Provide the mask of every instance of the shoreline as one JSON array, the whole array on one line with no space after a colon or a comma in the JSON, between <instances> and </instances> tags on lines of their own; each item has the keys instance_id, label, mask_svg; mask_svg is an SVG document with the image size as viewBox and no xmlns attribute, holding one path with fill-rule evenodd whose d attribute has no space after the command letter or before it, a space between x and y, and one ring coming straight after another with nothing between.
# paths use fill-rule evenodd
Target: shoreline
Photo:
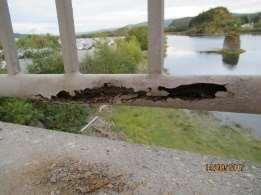
<instances>
[{"instance_id":1,"label":"shoreline","mask_svg":"<svg viewBox=\"0 0 261 195\"><path fill-rule=\"evenodd\" d=\"M171 32L165 31L165 34L168 35L184 36L193 37L218 37L225 36L225 33L209 34L189 34L185 32ZM240 32L240 36L243 35L261 35L261 31L256 32L252 32L251 31L247 32Z\"/></svg>"}]
</instances>

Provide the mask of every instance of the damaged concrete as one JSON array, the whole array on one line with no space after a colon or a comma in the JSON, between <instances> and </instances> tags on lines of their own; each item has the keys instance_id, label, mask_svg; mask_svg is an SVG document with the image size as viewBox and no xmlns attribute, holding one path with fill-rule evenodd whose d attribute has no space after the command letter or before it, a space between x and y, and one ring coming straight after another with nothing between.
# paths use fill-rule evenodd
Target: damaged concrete
<instances>
[{"instance_id":1,"label":"damaged concrete","mask_svg":"<svg viewBox=\"0 0 261 195\"><path fill-rule=\"evenodd\" d=\"M64 91L59 92L56 96L52 96L51 100L64 100L77 101L81 101L89 103L113 103L117 101L121 101L124 102L128 101L132 99L133 100L137 98L142 98L146 97L146 91L141 91L135 92L133 88L120 87L111 85L110 83L106 83L101 87L87 88L83 90L74 91L74 95L72 95L68 92Z\"/></svg>"},{"instance_id":2,"label":"damaged concrete","mask_svg":"<svg viewBox=\"0 0 261 195\"><path fill-rule=\"evenodd\" d=\"M28 75L20 74L15 76L0 75L0 96L7 96L58 101L64 100L69 101L82 101L86 103L99 104L99 103L120 104L143 106L150 106L179 108L196 109L214 111L243 112L248 113L261 113L261 76L178 76L180 77L162 75L156 76L138 74L128 75L88 75L76 74L54 75Z\"/></svg>"},{"instance_id":3,"label":"damaged concrete","mask_svg":"<svg viewBox=\"0 0 261 195\"><path fill-rule=\"evenodd\" d=\"M59 92L56 96L52 96L51 100L60 100L81 101L89 103L107 103L122 102L124 103L129 102L133 102L139 99L141 99L155 102L158 101L165 101L170 98L170 99L174 99L179 98L179 99L193 101L205 99L212 99L216 97L216 93L221 92L227 92L226 86L217 84L207 83L198 83L187 85L183 85L173 88L168 88L161 86L158 87L158 91L164 91L163 95L159 96L160 95L152 95L151 90L153 89L149 88L145 91L141 90L142 91L136 91L132 88L121 87L115 86L109 83L105 83L102 87L96 88L91 88L93 89L88 88L84 90L74 91L74 95L70 95L70 93L65 91Z\"/></svg>"},{"instance_id":4,"label":"damaged concrete","mask_svg":"<svg viewBox=\"0 0 261 195\"><path fill-rule=\"evenodd\" d=\"M159 87L160 92L161 91L165 91L169 93L168 98L179 98L183 100L194 100L211 99L216 98L216 94L219 92L227 92L225 85L221 85L212 83L194 83L196 84L186 85L182 85L178 87L174 88Z\"/></svg>"},{"instance_id":5,"label":"damaged concrete","mask_svg":"<svg viewBox=\"0 0 261 195\"><path fill-rule=\"evenodd\" d=\"M164 9L164 1L150 0L148 5L149 15L149 42L148 59L149 75L141 74L98 75L84 74L79 74L79 65L77 61L77 52L75 46L75 37L72 5L70 1L66 1L58 0L56 1L63 56L66 74L41 75L21 74L16 54L10 17L7 0L0 1L0 22L4 28L0 28L0 33L3 41L3 45L7 58L7 67L9 75L0 75L0 97L13 97L51 100L79 100L92 103L108 103L147 106L169 107L178 108L196 109L212 111L220 111L254 113L261 113L261 76L233 76L229 75L221 76L212 75L204 76L170 76L162 74L164 49L163 45Z\"/></svg>"}]
</instances>

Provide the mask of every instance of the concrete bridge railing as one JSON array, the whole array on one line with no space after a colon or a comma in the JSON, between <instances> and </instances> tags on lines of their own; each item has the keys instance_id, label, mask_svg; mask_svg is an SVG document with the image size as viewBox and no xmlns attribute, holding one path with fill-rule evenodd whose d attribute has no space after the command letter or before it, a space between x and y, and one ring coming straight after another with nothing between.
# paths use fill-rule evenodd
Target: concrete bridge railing
<instances>
[{"instance_id":1,"label":"concrete bridge railing","mask_svg":"<svg viewBox=\"0 0 261 195\"><path fill-rule=\"evenodd\" d=\"M76 38L74 24L72 4L71 0L56 0L56 5L65 71L64 75L40 75L22 74L19 65L17 58L17 53L7 0L0 0L0 36L7 64L8 75L0 75L0 96L7 96L46 99L57 101L63 100L78 101L82 101L88 103L108 103L134 105L167 107L238 112L257 113L261 113L261 76L218 76L214 75L196 76L170 76L162 74L164 47L164 0L148 0L149 52L148 50L149 74L109 75L81 74L79 71L79 63L77 55Z\"/></svg>"}]
</instances>

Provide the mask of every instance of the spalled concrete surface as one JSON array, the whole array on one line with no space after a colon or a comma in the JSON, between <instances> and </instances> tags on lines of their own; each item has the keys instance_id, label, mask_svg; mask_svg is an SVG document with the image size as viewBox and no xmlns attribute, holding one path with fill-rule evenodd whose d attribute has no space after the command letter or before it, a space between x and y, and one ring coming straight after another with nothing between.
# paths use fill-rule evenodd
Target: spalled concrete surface
<instances>
[{"instance_id":1,"label":"spalled concrete surface","mask_svg":"<svg viewBox=\"0 0 261 195\"><path fill-rule=\"evenodd\" d=\"M196 195L220 194L225 195L246 195L248 194L261 195L261 167L247 162L241 162L234 160L224 160L219 158L194 154L186 152L165 149L131 144L99 138L64 133L35 128L4 123L0 123L0 195L25 194L55 194L56 192L48 192L48 189L40 189L36 192L32 190L37 188L37 182L30 182L29 174L24 174L28 168L33 169L34 165L38 165L49 160L60 159L75 159L85 163L102 163L108 165L111 171L121 172L129 176L131 180L141 184L131 191L121 193L124 194L145 194L151 195L155 194ZM209 163L244 163L245 167L243 172L236 172L210 173L205 170L205 165ZM106 194L100 191L95 194Z\"/></svg>"}]
</instances>

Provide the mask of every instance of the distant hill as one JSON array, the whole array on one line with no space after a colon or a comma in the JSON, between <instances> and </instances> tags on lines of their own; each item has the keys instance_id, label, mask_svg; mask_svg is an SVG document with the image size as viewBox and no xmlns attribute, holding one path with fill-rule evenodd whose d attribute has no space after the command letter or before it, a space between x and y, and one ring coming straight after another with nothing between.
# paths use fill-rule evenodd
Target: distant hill
<instances>
[{"instance_id":1,"label":"distant hill","mask_svg":"<svg viewBox=\"0 0 261 195\"><path fill-rule=\"evenodd\" d=\"M127 25L127 27L134 27L147 26L148 23L146 22L142 22L140 23L131 25ZM164 26L165 28L169 27L169 26L173 21L173 19L168 19L164 20Z\"/></svg>"},{"instance_id":2,"label":"distant hill","mask_svg":"<svg viewBox=\"0 0 261 195\"><path fill-rule=\"evenodd\" d=\"M173 19L169 26L167 27L170 29L175 29L177 31L183 31L187 29L188 29L190 21L191 21L193 17L185 17L183 18Z\"/></svg>"},{"instance_id":3,"label":"distant hill","mask_svg":"<svg viewBox=\"0 0 261 195\"><path fill-rule=\"evenodd\" d=\"M21 37L26 36L26 34L14 33L14 37L16 38L20 38Z\"/></svg>"},{"instance_id":4,"label":"distant hill","mask_svg":"<svg viewBox=\"0 0 261 195\"><path fill-rule=\"evenodd\" d=\"M203 13L199 15L195 17L186 17L177 19L173 19L173 20L170 24L167 29L169 31L179 32L183 32L189 30L191 30L191 28L190 24L193 19L195 23L195 18L202 17L202 16ZM248 23L261 23L261 12L256 12L258 13L231 13L230 15L240 22L241 24L242 25ZM209 19L205 21L205 26L209 25L210 22L211 24L211 16ZM229 13L225 10L222 11L227 15L227 18L225 19L226 21L229 17L230 19ZM220 18L219 13L218 12L214 14L212 9L211 13L213 16L213 14ZM221 23L221 22L219 19L219 23ZM212 21L213 23L213 19L212 17Z\"/></svg>"},{"instance_id":5,"label":"distant hill","mask_svg":"<svg viewBox=\"0 0 261 195\"><path fill-rule=\"evenodd\" d=\"M254 23L261 21L261 12L256 12L258 13L239 13L241 14L237 13L233 13L233 16L239 18L239 19L246 18L247 18L249 23L253 22Z\"/></svg>"},{"instance_id":6,"label":"distant hill","mask_svg":"<svg viewBox=\"0 0 261 195\"><path fill-rule=\"evenodd\" d=\"M227 20L230 16L235 18L242 22L241 23L241 24L250 23L260 23L261 25L261 12L253 13L229 13L229 12L226 8L218 7L220 8L215 8L202 13L197 16L193 17L186 17L174 19L168 19L164 20L164 26L166 31L175 32L185 32L189 30L191 30L191 24L196 23L194 22L199 20L196 18L200 18L205 15L213 15L212 19L216 17L220 18L220 15L226 16L221 18L223 19L218 19L220 24L220 20L221 21ZM94 36L98 33L103 33L109 36L115 36L124 35L128 29L135 27L147 26L147 22L142 22L140 23L127 25L119 28L113 28L103 29L91 32L85 32L77 33L77 37L90 37ZM26 35L27 34L14 33L15 37L19 38ZM212 21L208 19L203 22L204 23L205 23L207 27L211 22ZM212 27L206 30L213 30L213 24ZM223 31L219 27L218 31ZM197 25L199 25L198 22Z\"/></svg>"}]
</instances>

